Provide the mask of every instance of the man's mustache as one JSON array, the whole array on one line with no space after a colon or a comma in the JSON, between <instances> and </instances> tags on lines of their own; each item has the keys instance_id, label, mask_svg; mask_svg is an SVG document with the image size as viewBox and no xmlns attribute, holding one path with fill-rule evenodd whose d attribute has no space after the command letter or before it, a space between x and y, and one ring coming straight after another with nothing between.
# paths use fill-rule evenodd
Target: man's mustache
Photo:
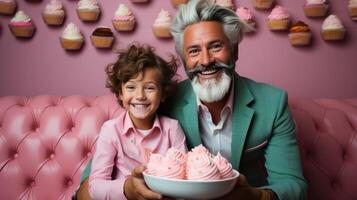
<instances>
[{"instance_id":1,"label":"man's mustache","mask_svg":"<svg viewBox=\"0 0 357 200\"><path fill-rule=\"evenodd\" d=\"M190 70L187 70L187 74L188 76L191 80L199 73L206 71L220 69L227 69L224 71L231 71L231 70L233 67L222 62L218 61L215 61L206 66L200 64L198 65L194 68Z\"/></svg>"}]
</instances>

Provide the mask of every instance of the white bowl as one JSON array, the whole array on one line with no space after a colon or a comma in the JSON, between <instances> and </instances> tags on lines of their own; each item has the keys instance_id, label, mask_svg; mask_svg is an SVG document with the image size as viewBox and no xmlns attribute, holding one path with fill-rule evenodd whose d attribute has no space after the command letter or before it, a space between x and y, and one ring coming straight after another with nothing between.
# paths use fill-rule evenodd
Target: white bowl
<instances>
[{"instance_id":1,"label":"white bowl","mask_svg":"<svg viewBox=\"0 0 357 200\"><path fill-rule=\"evenodd\" d=\"M191 180L171 179L150 175L144 172L144 179L148 187L152 190L165 196L178 198L199 199L212 199L217 198L223 196L231 191L234 187L236 183L237 179L239 175L239 171L234 170L234 177L218 180L210 180L204 181Z\"/></svg>"}]
</instances>

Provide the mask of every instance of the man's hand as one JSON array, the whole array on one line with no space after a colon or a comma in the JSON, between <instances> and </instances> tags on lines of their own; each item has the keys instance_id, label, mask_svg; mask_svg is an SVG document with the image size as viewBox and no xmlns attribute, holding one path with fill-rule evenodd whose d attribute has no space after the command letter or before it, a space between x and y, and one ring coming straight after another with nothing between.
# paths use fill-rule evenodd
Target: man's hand
<instances>
[{"instance_id":1,"label":"man's hand","mask_svg":"<svg viewBox=\"0 0 357 200\"><path fill-rule=\"evenodd\" d=\"M227 200L241 199L248 200L260 200L262 195L262 190L255 188L249 185L244 175L240 174L237 180L237 182L235 187L232 191L232 192L222 198L222 199Z\"/></svg>"},{"instance_id":2,"label":"man's hand","mask_svg":"<svg viewBox=\"0 0 357 200\"><path fill-rule=\"evenodd\" d=\"M140 166L135 168L132 170L132 176L128 177L124 184L124 192L126 197L131 200L132 199L144 200L151 199L149 200L161 199L163 198L161 194L156 193L152 191L146 186L142 176L142 172L145 170L144 166Z\"/></svg>"},{"instance_id":3,"label":"man's hand","mask_svg":"<svg viewBox=\"0 0 357 200\"><path fill-rule=\"evenodd\" d=\"M88 178L84 180L80 186L76 195L77 195L77 199L80 200L91 200L91 195L90 197L89 191Z\"/></svg>"}]
</instances>

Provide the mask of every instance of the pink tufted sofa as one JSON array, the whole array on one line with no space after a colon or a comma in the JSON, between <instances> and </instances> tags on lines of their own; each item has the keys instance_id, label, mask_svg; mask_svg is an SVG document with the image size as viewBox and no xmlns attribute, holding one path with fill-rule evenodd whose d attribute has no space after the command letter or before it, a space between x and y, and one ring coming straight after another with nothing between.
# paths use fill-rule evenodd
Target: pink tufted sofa
<instances>
[{"instance_id":1,"label":"pink tufted sofa","mask_svg":"<svg viewBox=\"0 0 357 200\"><path fill-rule=\"evenodd\" d=\"M95 97L73 96L62 97L58 96L44 96L26 97L10 96L0 97L0 200L31 199L45 200L64 199L69 199L78 186L81 174L92 155L99 130L103 122L118 115L122 110L112 95ZM297 127L297 137L300 149L304 173L309 185L308 196L310 200L342 200L357 199L357 98L346 100L321 99L317 100L301 100L293 99L289 101Z\"/></svg>"}]
</instances>

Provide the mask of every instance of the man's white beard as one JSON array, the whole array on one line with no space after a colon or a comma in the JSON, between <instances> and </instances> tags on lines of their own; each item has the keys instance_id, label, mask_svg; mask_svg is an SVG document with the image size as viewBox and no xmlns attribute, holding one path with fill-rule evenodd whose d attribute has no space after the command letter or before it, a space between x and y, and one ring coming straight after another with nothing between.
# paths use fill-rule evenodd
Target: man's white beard
<instances>
[{"instance_id":1,"label":"man's white beard","mask_svg":"<svg viewBox=\"0 0 357 200\"><path fill-rule=\"evenodd\" d=\"M206 80L202 83L200 83L197 75L193 78L191 82L195 93L201 101L209 103L215 102L220 100L223 99L229 90L232 78L225 73L222 73L220 80L219 80L214 79Z\"/></svg>"}]
</instances>

